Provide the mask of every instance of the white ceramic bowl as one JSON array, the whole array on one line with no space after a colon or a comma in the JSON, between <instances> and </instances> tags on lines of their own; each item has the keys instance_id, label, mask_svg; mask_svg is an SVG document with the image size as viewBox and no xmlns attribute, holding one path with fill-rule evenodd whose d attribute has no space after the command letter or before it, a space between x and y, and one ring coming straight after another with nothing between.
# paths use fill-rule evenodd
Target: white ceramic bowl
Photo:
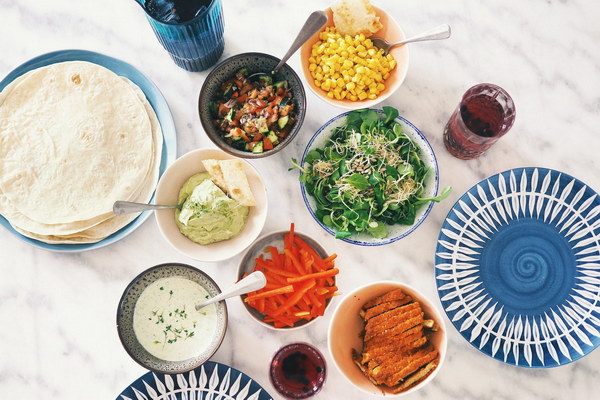
<instances>
[{"instance_id":1,"label":"white ceramic bowl","mask_svg":"<svg viewBox=\"0 0 600 400\"><path fill-rule=\"evenodd\" d=\"M372 100L368 99L361 101L353 101L344 99L340 100L328 98L325 91L316 86L309 69L312 47L319 39L319 34L324 31L327 27L334 25L333 20L333 14L330 7L325 10L328 20L323 28L304 43L300 50L300 58L303 74L308 87L321 99L331 105L347 109L358 109L371 107L383 101L392 95L402 84L407 74L409 62L409 55L408 46L397 46L389 51L397 62L397 66L391 71L390 76L384 83L386 87L384 91L380 93L378 97ZM383 38L389 42L396 42L406 38L404 32L396 21L387 13L384 10L374 7L375 11L383 26L380 30L373 34L372 37L379 37Z\"/></svg>"},{"instance_id":2,"label":"white ceramic bowl","mask_svg":"<svg viewBox=\"0 0 600 400\"><path fill-rule=\"evenodd\" d=\"M275 246L281 253L284 246L284 234L290 231L277 231L262 236L254 242L244 255L238 268L237 279L242 279L245 273L252 273L256 264L254 260L262 254L270 260L270 254L263 251L268 247ZM295 330L309 326L321 317L315 317L309 321L303 320L299 321L292 327L275 328L272 323L268 323L263 321L264 314L263 314L243 301L246 295L241 295L240 298L246 310L255 321L261 325L270 329L278 331L286 331ZM329 255L321 245L313 239L299 232L293 233L309 244L323 259ZM332 299L328 299L326 303L326 312ZM333 278L335 283L335 275Z\"/></svg>"},{"instance_id":3,"label":"white ceramic bowl","mask_svg":"<svg viewBox=\"0 0 600 400\"><path fill-rule=\"evenodd\" d=\"M402 132L416 144L421 150L420 156L424 163L433 170L426 177L424 182L425 190L423 195L428 198L437 196L439 184L439 173L437 161L432 147L423 134L409 121L400 116L395 119L402 125ZM415 221L412 225L388 225L388 235L384 238L375 238L366 233L356 233L346 238L338 239L352 244L364 246L375 246L388 244L399 240L413 232L427 217L433 206L433 201L428 204L424 204L417 210ZM324 124L312 137L306 147L302 157L301 165L304 165L307 156L310 151L318 148L322 149L329 140L335 128L346 124L347 115L352 111L348 111L333 118ZM307 192L305 185L301 183L301 192L306 206L317 223L330 234L335 236L335 232L320 221L316 215L317 204L315 198Z\"/></svg>"},{"instance_id":4,"label":"white ceramic bowl","mask_svg":"<svg viewBox=\"0 0 600 400\"><path fill-rule=\"evenodd\" d=\"M249 184L257 203L256 207L250 207L247 223L239 235L231 239L207 245L201 245L190 240L180 232L175 220L175 213L174 209L159 210L154 213L160 232L171 246L180 252L196 260L208 262L215 262L224 260L234 256L244 250L257 238L265 224L268 206L268 200L265 185L257 170L246 161L242 160L243 165ZM190 152L177 159L165 172L159 181L156 191L156 204L177 204L179 191L187 179L193 175L205 171L202 160L207 159L231 159L236 158L221 150L213 149L198 149Z\"/></svg>"},{"instance_id":5,"label":"white ceramic bowl","mask_svg":"<svg viewBox=\"0 0 600 400\"><path fill-rule=\"evenodd\" d=\"M397 398L415 392L431 382L442 366L446 355L447 341L446 328L442 316L429 300L427 299L413 287L393 281L379 281L362 286L344 296L338 305L331 320L328 332L328 348L335 365L344 377L354 386L361 391L375 397ZM401 288L404 292L420 303L426 318L431 318L436 322L439 328L436 332L432 333L429 337L433 345L439 352L439 363L435 370L424 380L407 390L398 394L394 394L383 387L374 385L352 361L352 349L362 350L362 340L359 336L363 329L364 324L359 312L365 302L375 297L397 288Z\"/></svg>"}]
</instances>

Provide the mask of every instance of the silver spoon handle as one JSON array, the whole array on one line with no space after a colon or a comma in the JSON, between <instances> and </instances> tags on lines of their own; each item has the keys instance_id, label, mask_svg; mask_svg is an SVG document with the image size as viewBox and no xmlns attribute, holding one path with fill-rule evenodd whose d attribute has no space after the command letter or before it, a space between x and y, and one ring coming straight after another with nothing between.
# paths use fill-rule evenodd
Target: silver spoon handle
<instances>
[{"instance_id":1,"label":"silver spoon handle","mask_svg":"<svg viewBox=\"0 0 600 400\"><path fill-rule=\"evenodd\" d=\"M390 48L391 47L399 45L414 42L424 41L431 40L439 40L448 38L451 34L451 30L450 26L446 24L443 24L438 26L413 37L391 44Z\"/></svg>"},{"instance_id":2,"label":"silver spoon handle","mask_svg":"<svg viewBox=\"0 0 600 400\"><path fill-rule=\"evenodd\" d=\"M124 214L144 211L149 210L163 209L170 208L176 208L176 205L155 205L151 204L139 203L124 201L116 201L113 205L113 210L114 214L118 216Z\"/></svg>"},{"instance_id":3,"label":"silver spoon handle","mask_svg":"<svg viewBox=\"0 0 600 400\"><path fill-rule=\"evenodd\" d=\"M251 292L262 288L267 284L265 275L260 271L256 271L247 276L220 294L204 302L200 303L195 306L196 310L198 310L210 304L232 297Z\"/></svg>"},{"instance_id":4,"label":"silver spoon handle","mask_svg":"<svg viewBox=\"0 0 600 400\"><path fill-rule=\"evenodd\" d=\"M272 73L274 73L281 68L290 57L316 32L327 22L327 17L324 11L314 11L308 18L295 39L287 53L285 54L281 60L273 70Z\"/></svg>"}]
</instances>

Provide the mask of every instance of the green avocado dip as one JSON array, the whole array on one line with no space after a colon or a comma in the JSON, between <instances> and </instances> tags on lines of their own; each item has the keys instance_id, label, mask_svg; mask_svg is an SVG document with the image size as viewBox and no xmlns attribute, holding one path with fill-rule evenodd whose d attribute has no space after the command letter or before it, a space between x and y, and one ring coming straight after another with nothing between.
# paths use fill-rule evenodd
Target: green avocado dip
<instances>
[{"instance_id":1,"label":"green avocado dip","mask_svg":"<svg viewBox=\"0 0 600 400\"><path fill-rule=\"evenodd\" d=\"M175 219L181 233L196 243L204 245L229 239L239 234L245 225L248 213L248 207L240 205L237 201L230 198L217 186L212 181L209 173L199 173L189 178L180 190L178 200L178 204L182 205L181 210L176 209Z\"/></svg>"}]
</instances>

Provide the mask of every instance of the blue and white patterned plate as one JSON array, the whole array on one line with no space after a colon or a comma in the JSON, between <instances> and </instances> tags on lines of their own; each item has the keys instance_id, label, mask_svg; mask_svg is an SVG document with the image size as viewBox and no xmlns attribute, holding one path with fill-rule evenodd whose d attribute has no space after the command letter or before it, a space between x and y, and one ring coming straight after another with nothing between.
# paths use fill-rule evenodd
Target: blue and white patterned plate
<instances>
[{"instance_id":1,"label":"blue and white patterned plate","mask_svg":"<svg viewBox=\"0 0 600 400\"><path fill-rule=\"evenodd\" d=\"M436 281L442 305L453 324L470 343L484 353L507 364L526 367L554 367L574 361L586 355L600 345L600 198L596 192L577 179L558 171L541 168L522 168L506 171L483 180L464 194L450 211L441 229L435 255Z\"/></svg>"},{"instance_id":2,"label":"blue and white patterned plate","mask_svg":"<svg viewBox=\"0 0 600 400\"><path fill-rule=\"evenodd\" d=\"M250 400L272 400L271 396L255 381L240 371L220 363L208 361L202 365L186 373L172 375L148 372L130 385L118 396L116 400L186 400L191 399Z\"/></svg>"}]
</instances>

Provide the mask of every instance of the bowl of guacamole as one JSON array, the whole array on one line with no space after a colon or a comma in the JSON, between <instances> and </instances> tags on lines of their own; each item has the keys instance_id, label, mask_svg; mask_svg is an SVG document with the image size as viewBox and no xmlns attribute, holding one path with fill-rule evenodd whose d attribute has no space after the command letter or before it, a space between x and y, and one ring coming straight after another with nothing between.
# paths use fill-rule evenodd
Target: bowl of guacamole
<instances>
[{"instance_id":1,"label":"bowl of guacamole","mask_svg":"<svg viewBox=\"0 0 600 400\"><path fill-rule=\"evenodd\" d=\"M251 245L261 232L266 220L268 201L264 181L256 169L245 160L241 160L243 169L257 205L248 207L235 200L219 186L203 165L203 161L212 159L221 160L238 159L221 150L213 149L196 149L180 157L165 171L157 186L154 204L179 204L177 209L156 210L155 217L160 231L165 240L178 251L196 260L208 262L222 261L238 254Z\"/></svg>"},{"instance_id":2,"label":"bowl of guacamole","mask_svg":"<svg viewBox=\"0 0 600 400\"><path fill-rule=\"evenodd\" d=\"M245 225L250 208L242 205L237 201L231 198L211 180L211 175L205 171L191 176L179 191L178 203L181 208L175 210L175 219L181 233L194 242L204 245L230 239L240 234Z\"/></svg>"}]
</instances>

